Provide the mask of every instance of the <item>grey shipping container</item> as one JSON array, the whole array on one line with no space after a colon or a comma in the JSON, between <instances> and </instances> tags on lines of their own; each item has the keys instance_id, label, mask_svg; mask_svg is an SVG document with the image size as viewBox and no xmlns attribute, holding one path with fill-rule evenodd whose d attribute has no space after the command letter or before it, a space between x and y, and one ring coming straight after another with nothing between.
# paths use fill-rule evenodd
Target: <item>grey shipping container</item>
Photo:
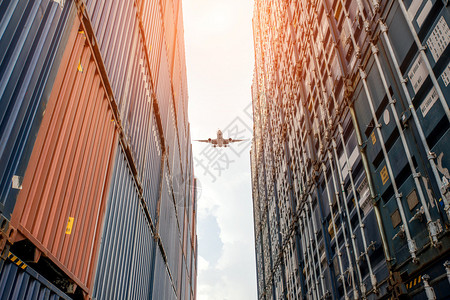
<instances>
[{"instance_id":1,"label":"grey shipping container","mask_svg":"<svg viewBox=\"0 0 450 300\"><path fill-rule=\"evenodd\" d=\"M153 278L153 264L155 243L153 237L153 233L141 203L141 199L124 153L118 144L114 170L112 177L108 200L108 205L106 209L102 233L97 267L93 290L93 296L97 299L142 299L151 293Z\"/></svg>"}]
</instances>

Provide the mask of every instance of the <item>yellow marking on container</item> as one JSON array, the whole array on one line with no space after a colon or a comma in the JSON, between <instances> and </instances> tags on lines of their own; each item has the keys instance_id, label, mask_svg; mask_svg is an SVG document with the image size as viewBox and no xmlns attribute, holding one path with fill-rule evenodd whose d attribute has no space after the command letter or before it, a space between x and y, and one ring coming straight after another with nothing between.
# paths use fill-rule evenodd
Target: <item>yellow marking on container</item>
<instances>
[{"instance_id":1,"label":"yellow marking on container","mask_svg":"<svg viewBox=\"0 0 450 300\"><path fill-rule=\"evenodd\" d=\"M413 286L415 286L417 282L417 277L416 279L415 277Z\"/></svg>"},{"instance_id":2,"label":"yellow marking on container","mask_svg":"<svg viewBox=\"0 0 450 300\"><path fill-rule=\"evenodd\" d=\"M69 217L69 218L66 229L65 233L70 235L71 234L73 225L74 219L73 217Z\"/></svg>"},{"instance_id":3,"label":"yellow marking on container","mask_svg":"<svg viewBox=\"0 0 450 300\"><path fill-rule=\"evenodd\" d=\"M376 142L376 138L374 130L371 135L371 139L373 144L377 143Z\"/></svg>"},{"instance_id":4,"label":"yellow marking on container","mask_svg":"<svg viewBox=\"0 0 450 300\"><path fill-rule=\"evenodd\" d=\"M418 278L418 282L419 284L421 280L421 276L419 276Z\"/></svg>"},{"instance_id":5,"label":"yellow marking on container","mask_svg":"<svg viewBox=\"0 0 450 300\"><path fill-rule=\"evenodd\" d=\"M83 68L81 64L81 60L80 58L79 63L77 67L77 69L79 72L83 72Z\"/></svg>"},{"instance_id":6,"label":"yellow marking on container","mask_svg":"<svg viewBox=\"0 0 450 300\"><path fill-rule=\"evenodd\" d=\"M15 264L22 269L24 269L28 266L26 264L13 254L10 251L8 254L8 258Z\"/></svg>"},{"instance_id":7,"label":"yellow marking on container","mask_svg":"<svg viewBox=\"0 0 450 300\"><path fill-rule=\"evenodd\" d=\"M383 185L388 181L389 177L386 166L384 166L380 172L380 174L382 181Z\"/></svg>"}]
</instances>

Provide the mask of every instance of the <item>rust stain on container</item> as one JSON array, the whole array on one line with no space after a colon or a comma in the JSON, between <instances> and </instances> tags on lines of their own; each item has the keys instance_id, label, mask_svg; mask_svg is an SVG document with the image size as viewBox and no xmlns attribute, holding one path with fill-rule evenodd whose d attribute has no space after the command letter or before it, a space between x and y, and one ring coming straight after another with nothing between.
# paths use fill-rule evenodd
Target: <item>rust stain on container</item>
<instances>
[{"instance_id":1,"label":"rust stain on container","mask_svg":"<svg viewBox=\"0 0 450 300\"><path fill-rule=\"evenodd\" d=\"M112 160L114 156L117 134L114 122L111 122L112 113L103 84L91 51L77 20L74 24L50 98L44 118L37 138L12 217L12 224L20 233L16 239L24 237L29 240L82 288L88 293L95 263L100 229L105 207Z\"/></svg>"}]
</instances>

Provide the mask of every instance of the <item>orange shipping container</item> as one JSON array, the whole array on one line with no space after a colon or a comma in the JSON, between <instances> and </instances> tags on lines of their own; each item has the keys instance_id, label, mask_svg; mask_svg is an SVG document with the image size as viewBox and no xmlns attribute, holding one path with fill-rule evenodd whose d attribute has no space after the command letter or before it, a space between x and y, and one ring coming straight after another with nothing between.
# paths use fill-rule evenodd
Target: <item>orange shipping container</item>
<instances>
[{"instance_id":1,"label":"orange shipping container","mask_svg":"<svg viewBox=\"0 0 450 300\"><path fill-rule=\"evenodd\" d=\"M107 194L109 180L117 135L109 102L91 50L77 18L72 31L62 61L37 138L12 217L11 224L17 231L14 238L15 242L26 239L33 243L42 255L47 257L85 291L89 292L94 270L100 232Z\"/></svg>"}]
</instances>

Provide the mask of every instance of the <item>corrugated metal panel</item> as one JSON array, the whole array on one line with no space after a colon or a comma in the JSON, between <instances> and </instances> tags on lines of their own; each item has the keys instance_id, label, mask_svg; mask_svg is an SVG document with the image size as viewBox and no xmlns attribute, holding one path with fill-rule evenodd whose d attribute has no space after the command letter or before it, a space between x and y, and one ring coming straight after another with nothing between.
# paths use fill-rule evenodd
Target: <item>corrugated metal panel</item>
<instances>
[{"instance_id":1,"label":"corrugated metal panel","mask_svg":"<svg viewBox=\"0 0 450 300\"><path fill-rule=\"evenodd\" d=\"M173 300L177 299L175 291L167 268L162 255L157 247L155 257L155 262L154 281L153 286L152 299L162 299Z\"/></svg>"},{"instance_id":2,"label":"corrugated metal panel","mask_svg":"<svg viewBox=\"0 0 450 300\"><path fill-rule=\"evenodd\" d=\"M182 242L177 219L177 211L178 207L175 205L172 186L172 176L167 170L167 165L166 167L163 179L161 197L160 212L158 222L158 232L161 240L162 246L166 254L168 266L173 277L174 281L177 279L178 270L180 267L178 264L178 258L180 254ZM176 282L174 282L175 285L176 287Z\"/></svg>"},{"instance_id":3,"label":"corrugated metal panel","mask_svg":"<svg viewBox=\"0 0 450 300\"><path fill-rule=\"evenodd\" d=\"M0 210L8 219L12 213L19 188L11 183L16 175L20 182L23 177L36 137L56 74L75 12L71 1L66 1L65 6L61 7L53 1L2 1L1 6L0 25L0 108Z\"/></svg>"},{"instance_id":4,"label":"corrugated metal panel","mask_svg":"<svg viewBox=\"0 0 450 300\"><path fill-rule=\"evenodd\" d=\"M164 134L166 135L168 120L168 115L170 107L173 101L172 91L171 86L171 81L170 74L168 66L168 58L166 49L163 44L161 53L158 79L156 89L156 95L157 101L159 108L160 116Z\"/></svg>"},{"instance_id":5,"label":"corrugated metal panel","mask_svg":"<svg viewBox=\"0 0 450 300\"><path fill-rule=\"evenodd\" d=\"M66 299L72 299L58 289L42 276L28 266L24 269L8 259L2 263L0 270L0 298L13 300L24 299L53 299L51 300Z\"/></svg>"},{"instance_id":6,"label":"corrugated metal panel","mask_svg":"<svg viewBox=\"0 0 450 300\"><path fill-rule=\"evenodd\" d=\"M172 172L174 180L173 185L174 196L176 205L182 209L177 216L181 223L182 222L184 203L184 194L185 180L186 180L183 176L182 169L181 171L180 154L178 144L178 139L175 139L173 147L173 161Z\"/></svg>"},{"instance_id":7,"label":"corrugated metal panel","mask_svg":"<svg viewBox=\"0 0 450 300\"><path fill-rule=\"evenodd\" d=\"M179 110L185 114L184 119L187 121L180 124L187 125L188 99L187 83L186 60L185 53L184 32L182 7L182 3L183 2L179 1L179 9L177 25L177 39L176 43L178 48L181 68L180 70L182 82L181 86L182 88L180 99L183 103L184 110Z\"/></svg>"},{"instance_id":8,"label":"corrugated metal panel","mask_svg":"<svg viewBox=\"0 0 450 300\"><path fill-rule=\"evenodd\" d=\"M176 26L176 22L177 20L176 15L177 11L174 8L172 0L167 0L161 5L165 5L164 12L163 10L164 28L165 44L167 48L168 59L169 65L169 73L172 74L173 64L173 60L175 48L176 30L175 32Z\"/></svg>"},{"instance_id":9,"label":"corrugated metal panel","mask_svg":"<svg viewBox=\"0 0 450 300\"><path fill-rule=\"evenodd\" d=\"M144 299L151 293L153 278L154 241L150 226L142 206L136 185L127 163L126 157L119 145L117 145L118 149L116 154L114 172L113 172L103 226L95 280L93 288L93 296L97 299Z\"/></svg>"},{"instance_id":10,"label":"corrugated metal panel","mask_svg":"<svg viewBox=\"0 0 450 300\"><path fill-rule=\"evenodd\" d=\"M172 78L174 98L174 105L177 124L178 133L180 140L184 140L186 131L185 128L184 112L183 111L184 108L182 103L183 95L182 87L182 83L185 84L185 82L182 82L180 61L178 43L176 46L174 53L174 62L172 74Z\"/></svg>"},{"instance_id":11,"label":"corrugated metal panel","mask_svg":"<svg viewBox=\"0 0 450 300\"><path fill-rule=\"evenodd\" d=\"M135 54L132 50L133 40L136 39L138 24L136 8L133 1L118 1L105 0L101 1L87 1L87 9L102 57L115 98L119 100L127 95L123 94L126 81L127 70L132 67L132 63L135 58ZM109 26L109 24L114 24L114 26Z\"/></svg>"},{"instance_id":12,"label":"corrugated metal panel","mask_svg":"<svg viewBox=\"0 0 450 300\"><path fill-rule=\"evenodd\" d=\"M167 120L166 131L164 132L164 136L166 143L166 148L168 152L168 160L170 169L174 171L175 166L174 166L176 158L178 165L179 163L179 145L177 132L177 128L175 112L172 100L168 105L169 106ZM179 166L176 171L179 175Z\"/></svg>"},{"instance_id":13,"label":"corrugated metal panel","mask_svg":"<svg viewBox=\"0 0 450 300\"><path fill-rule=\"evenodd\" d=\"M159 72L159 69L162 43L164 35L162 17L161 9L159 1L142 1L142 8L141 13L144 32L146 38L147 44L147 48L149 52L150 66L151 73L153 81L153 86L156 86Z\"/></svg>"},{"instance_id":14,"label":"corrugated metal panel","mask_svg":"<svg viewBox=\"0 0 450 300\"><path fill-rule=\"evenodd\" d=\"M133 41L137 43L137 48L132 47L137 53L134 60L132 71L129 78L131 82L126 87L127 93L126 97L122 99L121 111L123 128L130 146L134 161L137 166L139 176L144 188L147 189L146 196L152 197L146 199L148 205L154 207L157 200L160 172L160 165L162 150L160 135L157 126L155 113L153 110L153 102L152 97L153 91L150 79L149 69L146 63L145 50L140 39ZM138 37L137 31L134 37ZM152 184L151 188L147 185Z\"/></svg>"},{"instance_id":15,"label":"corrugated metal panel","mask_svg":"<svg viewBox=\"0 0 450 300\"><path fill-rule=\"evenodd\" d=\"M90 49L86 43L84 33L79 29L77 21L72 30L71 37L54 85L37 138L12 217L12 225L85 290L89 285L100 229L98 225L101 221L105 204L105 190L108 186L110 162L112 157L114 141L117 137L109 103ZM22 237L16 234L17 240Z\"/></svg>"},{"instance_id":16,"label":"corrugated metal panel","mask_svg":"<svg viewBox=\"0 0 450 300\"><path fill-rule=\"evenodd\" d=\"M142 181L144 190L143 191L144 199L147 205L152 218L156 224L157 203L159 199L160 192L160 186L162 175L162 166L163 168L162 159L162 148L158 130L156 121L156 117L152 114L151 134L150 132L149 142L146 148L146 159L144 173L145 171L144 177Z\"/></svg>"}]
</instances>

